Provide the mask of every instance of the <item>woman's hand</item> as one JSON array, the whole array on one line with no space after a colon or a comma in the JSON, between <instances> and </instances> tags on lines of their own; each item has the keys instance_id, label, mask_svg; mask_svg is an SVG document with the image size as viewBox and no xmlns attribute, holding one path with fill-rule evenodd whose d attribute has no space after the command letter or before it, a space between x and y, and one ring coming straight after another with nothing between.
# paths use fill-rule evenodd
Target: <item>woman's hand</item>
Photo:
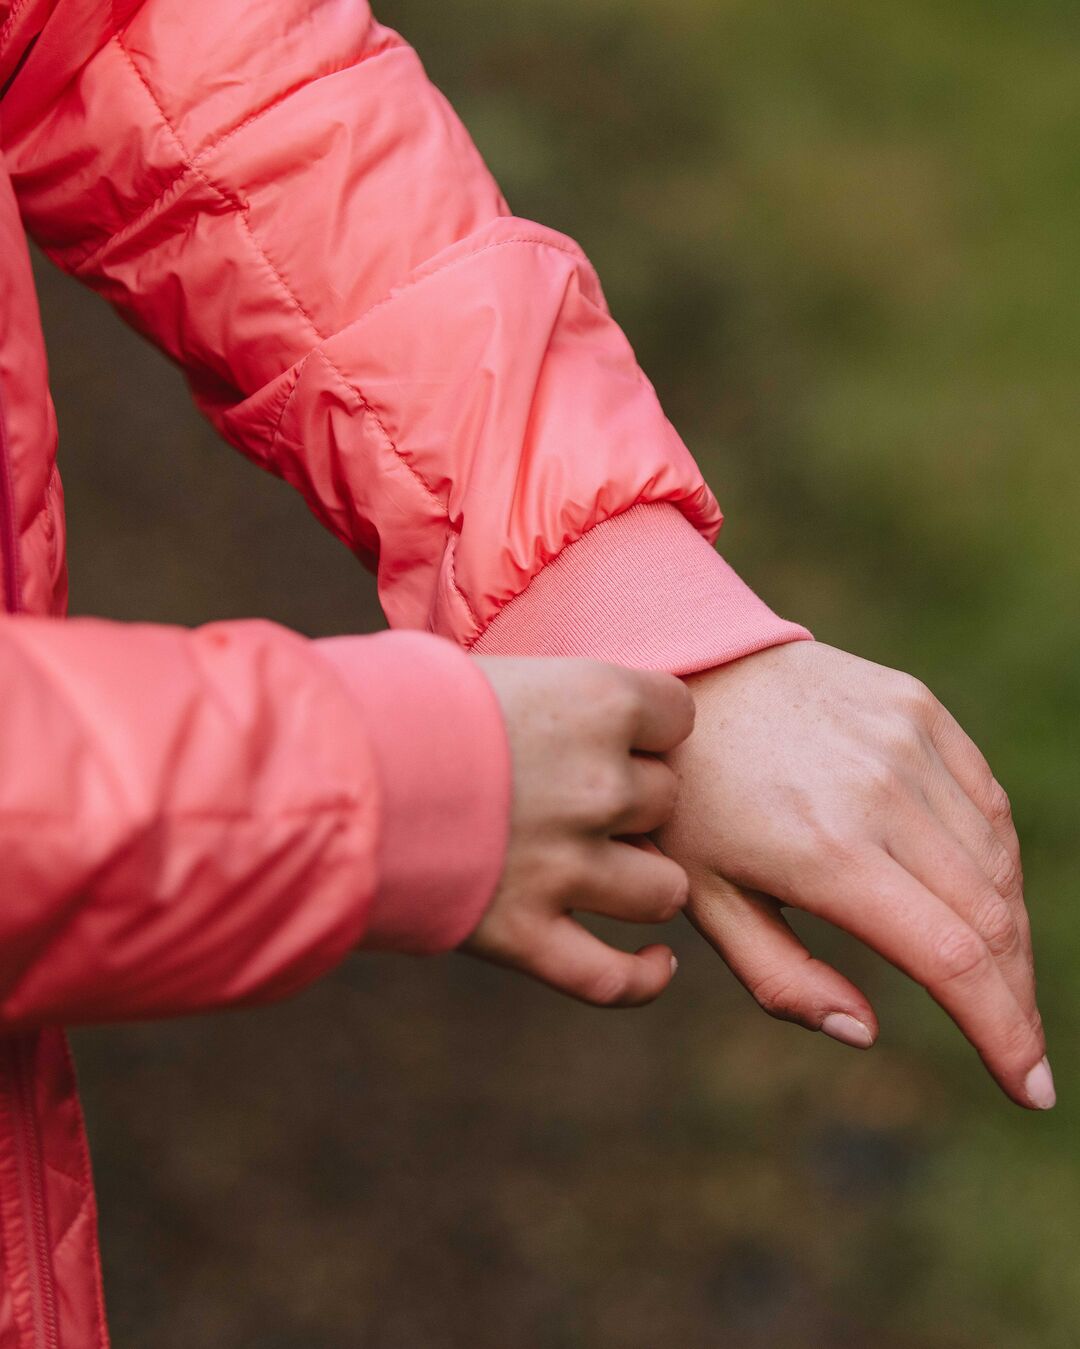
<instances>
[{"instance_id":1,"label":"woman's hand","mask_svg":"<svg viewBox=\"0 0 1080 1349\"><path fill-rule=\"evenodd\" d=\"M767 650L686 679L698 705L694 734L666 758L682 779L678 805L670 821L652 837L689 873L691 919L767 1012L865 1048L877 1037L876 1017L866 997L834 968L812 957L780 914L782 904L808 910L854 934L922 985L954 1019L1007 1095L1020 1104L1048 1109L1054 1096L1036 1000L1030 930L1023 898L1020 852L1007 798L978 750L942 705L916 679L818 643L798 642Z\"/></svg>"},{"instance_id":2,"label":"woman's hand","mask_svg":"<svg viewBox=\"0 0 1080 1349\"><path fill-rule=\"evenodd\" d=\"M694 701L683 683L671 675L630 670L581 659L477 658L501 702L513 757L513 800L510 841L504 872L491 906L463 948L473 954L518 969L584 1001L605 1006L638 1005L653 1000L668 985L676 965L668 946L648 945L633 955L611 948L570 917L574 908L642 924L666 922L686 904L689 883L681 867L646 843L621 841L620 836L644 836L669 819L678 787L675 773L656 755L674 748L690 733L694 718Z\"/></svg>"}]
</instances>

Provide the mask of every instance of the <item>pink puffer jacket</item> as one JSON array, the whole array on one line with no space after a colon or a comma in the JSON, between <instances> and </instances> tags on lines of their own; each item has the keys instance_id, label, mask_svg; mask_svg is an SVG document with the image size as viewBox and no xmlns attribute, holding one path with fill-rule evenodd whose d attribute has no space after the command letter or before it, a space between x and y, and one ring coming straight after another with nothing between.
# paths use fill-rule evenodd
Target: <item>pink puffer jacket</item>
<instances>
[{"instance_id":1,"label":"pink puffer jacket","mask_svg":"<svg viewBox=\"0 0 1080 1349\"><path fill-rule=\"evenodd\" d=\"M509 765L495 697L463 650L591 655L686 673L806 633L771 614L711 549L722 518L691 457L665 418L578 245L562 234L512 215L461 125L404 41L356 0L0 0L0 575L5 611L0 630L0 1349L83 1349L106 1345L90 1169L63 1024L154 1017L280 997L318 977L360 944L419 952L452 948L477 923L501 872L508 816ZM390 625L418 631L310 642L264 621L217 624L195 631L62 618L66 594L62 491L55 467L56 434L23 224L58 265L87 281L184 368L197 402L231 444L298 487L319 519L377 571Z\"/></svg>"}]
</instances>

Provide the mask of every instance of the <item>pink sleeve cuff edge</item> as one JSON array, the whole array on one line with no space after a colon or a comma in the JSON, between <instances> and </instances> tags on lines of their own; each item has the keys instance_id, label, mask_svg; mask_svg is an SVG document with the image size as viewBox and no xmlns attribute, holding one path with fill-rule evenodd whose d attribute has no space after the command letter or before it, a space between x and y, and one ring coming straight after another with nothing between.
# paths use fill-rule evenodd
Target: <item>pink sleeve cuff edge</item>
<instances>
[{"instance_id":1,"label":"pink sleeve cuff edge","mask_svg":"<svg viewBox=\"0 0 1080 1349\"><path fill-rule=\"evenodd\" d=\"M813 640L808 629L779 617L758 597L672 503L640 503L598 525L570 545L537 574L527 588L503 607L471 649L476 653L590 657L637 668L656 668L683 675L723 664L768 647L796 640Z\"/></svg>"},{"instance_id":2,"label":"pink sleeve cuff edge","mask_svg":"<svg viewBox=\"0 0 1080 1349\"><path fill-rule=\"evenodd\" d=\"M445 638L414 632L394 632L362 637L350 636L320 639L314 644L334 666L362 711L382 787L376 889L360 948L426 954L454 949L475 929L493 896L504 866L509 830L511 779L509 748L501 711L495 693L476 662Z\"/></svg>"}]
</instances>

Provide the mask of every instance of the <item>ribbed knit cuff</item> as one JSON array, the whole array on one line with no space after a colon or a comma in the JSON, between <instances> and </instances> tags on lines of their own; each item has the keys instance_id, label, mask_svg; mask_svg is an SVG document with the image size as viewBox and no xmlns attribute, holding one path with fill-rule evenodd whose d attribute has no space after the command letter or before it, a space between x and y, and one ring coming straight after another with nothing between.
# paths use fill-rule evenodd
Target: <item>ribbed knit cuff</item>
<instances>
[{"instance_id":1,"label":"ribbed knit cuff","mask_svg":"<svg viewBox=\"0 0 1080 1349\"><path fill-rule=\"evenodd\" d=\"M337 669L363 715L382 783L377 890L360 947L427 954L454 948L473 931L490 902L502 873L509 834L511 771L509 747L499 702L477 663L447 639L414 632L397 632L321 639L314 644Z\"/></svg>"},{"instance_id":2,"label":"ribbed knit cuff","mask_svg":"<svg viewBox=\"0 0 1080 1349\"><path fill-rule=\"evenodd\" d=\"M807 629L776 616L673 505L663 502L637 505L595 527L565 549L498 613L472 648L478 654L522 654L590 657L637 668L657 668L681 675L710 668L773 645L812 638Z\"/></svg>"}]
</instances>

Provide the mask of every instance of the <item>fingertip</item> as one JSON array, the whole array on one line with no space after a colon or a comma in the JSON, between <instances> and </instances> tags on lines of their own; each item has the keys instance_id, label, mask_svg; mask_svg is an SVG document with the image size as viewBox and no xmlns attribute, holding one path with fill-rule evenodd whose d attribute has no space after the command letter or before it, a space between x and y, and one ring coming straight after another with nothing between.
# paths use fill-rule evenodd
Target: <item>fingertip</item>
<instances>
[{"instance_id":1,"label":"fingertip","mask_svg":"<svg viewBox=\"0 0 1080 1349\"><path fill-rule=\"evenodd\" d=\"M696 720L697 703L692 692L688 686L682 679L676 678L676 682L679 687L685 720L686 729L682 738L687 739L693 730Z\"/></svg>"},{"instance_id":2,"label":"fingertip","mask_svg":"<svg viewBox=\"0 0 1080 1349\"><path fill-rule=\"evenodd\" d=\"M673 952L666 944L649 944L632 953L613 948L585 929L574 919L566 917L557 924L552 936L528 962L527 972L565 993L593 1006L604 1008L620 1008L644 1005L658 997L671 981Z\"/></svg>"},{"instance_id":3,"label":"fingertip","mask_svg":"<svg viewBox=\"0 0 1080 1349\"><path fill-rule=\"evenodd\" d=\"M679 961L674 951L668 945L655 945L650 949L656 953L654 958L664 973L664 987L674 978L679 966Z\"/></svg>"},{"instance_id":4,"label":"fingertip","mask_svg":"<svg viewBox=\"0 0 1080 1349\"><path fill-rule=\"evenodd\" d=\"M665 697L667 722L664 737L665 743L658 752L666 752L680 744L690 736L695 724L697 704L692 692L683 679L667 672L655 670L648 672L658 680L656 687Z\"/></svg>"},{"instance_id":5,"label":"fingertip","mask_svg":"<svg viewBox=\"0 0 1080 1349\"><path fill-rule=\"evenodd\" d=\"M674 902L676 906L680 911L685 909L689 902L690 896L690 882L689 877L685 870L679 867L680 878L676 890L674 898Z\"/></svg>"},{"instance_id":6,"label":"fingertip","mask_svg":"<svg viewBox=\"0 0 1080 1349\"><path fill-rule=\"evenodd\" d=\"M668 945L661 943L651 943L639 948L634 954L636 959L667 961L674 959L674 953Z\"/></svg>"},{"instance_id":7,"label":"fingertip","mask_svg":"<svg viewBox=\"0 0 1080 1349\"><path fill-rule=\"evenodd\" d=\"M1039 1110L1050 1110L1056 1103L1056 1094L1053 1077L1047 1056L1045 1054L1041 1059L1027 1074L1024 1081L1024 1090L1030 1107Z\"/></svg>"},{"instance_id":8,"label":"fingertip","mask_svg":"<svg viewBox=\"0 0 1080 1349\"><path fill-rule=\"evenodd\" d=\"M645 966L645 975L623 1005L641 1006L652 1002L664 992L673 979L678 966L678 960L671 948L665 945L653 944L639 949L632 958L640 966Z\"/></svg>"},{"instance_id":9,"label":"fingertip","mask_svg":"<svg viewBox=\"0 0 1080 1349\"><path fill-rule=\"evenodd\" d=\"M861 1049L870 1049L876 1040L876 1033L866 1021L847 1012L832 1012L825 1016L819 1029L828 1036L849 1046Z\"/></svg>"}]
</instances>

